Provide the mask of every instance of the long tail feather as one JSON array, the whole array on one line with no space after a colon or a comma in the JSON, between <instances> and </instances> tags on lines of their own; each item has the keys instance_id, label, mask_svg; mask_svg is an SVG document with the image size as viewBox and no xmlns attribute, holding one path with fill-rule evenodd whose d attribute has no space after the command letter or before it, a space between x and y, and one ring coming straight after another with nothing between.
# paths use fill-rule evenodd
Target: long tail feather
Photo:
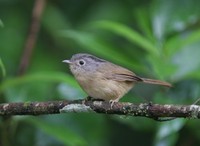
<instances>
[{"instance_id":1,"label":"long tail feather","mask_svg":"<svg viewBox=\"0 0 200 146\"><path fill-rule=\"evenodd\" d=\"M171 87L173 86L169 83L163 81L151 79L145 78L141 78L143 81L142 82L150 84L162 85L163 86Z\"/></svg>"}]
</instances>

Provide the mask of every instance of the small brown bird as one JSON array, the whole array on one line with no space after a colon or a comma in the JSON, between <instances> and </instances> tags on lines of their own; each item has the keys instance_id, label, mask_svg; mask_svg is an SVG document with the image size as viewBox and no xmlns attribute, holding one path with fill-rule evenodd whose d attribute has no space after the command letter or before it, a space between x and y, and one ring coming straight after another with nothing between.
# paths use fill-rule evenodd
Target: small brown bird
<instances>
[{"instance_id":1,"label":"small brown bird","mask_svg":"<svg viewBox=\"0 0 200 146\"><path fill-rule=\"evenodd\" d=\"M118 102L120 98L121 98L133 87L135 83L143 82L144 83L160 85L164 86L171 87L171 84L163 81L151 79L143 78L140 77L131 71L127 69L107 61L96 57L92 55L83 53L79 53L72 56L73 57L69 60L63 60L63 62L67 63L70 65L70 69L72 73L84 91L91 97L97 99L103 99L103 100L111 102L111 103Z\"/></svg>"}]
</instances>

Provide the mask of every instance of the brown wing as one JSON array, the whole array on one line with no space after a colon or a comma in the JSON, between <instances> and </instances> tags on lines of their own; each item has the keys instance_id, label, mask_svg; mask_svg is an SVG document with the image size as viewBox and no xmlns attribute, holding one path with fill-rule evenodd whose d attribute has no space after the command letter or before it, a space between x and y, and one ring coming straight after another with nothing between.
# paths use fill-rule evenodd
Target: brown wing
<instances>
[{"instance_id":1,"label":"brown wing","mask_svg":"<svg viewBox=\"0 0 200 146\"><path fill-rule=\"evenodd\" d=\"M107 62L105 63L100 66L98 71L101 72L101 76L102 74L104 78L117 81L123 81L140 82L144 82L144 83L160 85L169 87L173 86L171 84L163 81L152 79L142 78L137 76L131 71L127 69L117 65L113 64L109 62Z\"/></svg>"},{"instance_id":2,"label":"brown wing","mask_svg":"<svg viewBox=\"0 0 200 146\"><path fill-rule=\"evenodd\" d=\"M109 62L105 62L107 63L102 64L100 68L99 66L100 71L104 74L104 78L117 81L128 81L139 82L144 81L141 78L136 76L133 72L127 69L117 65L113 64Z\"/></svg>"},{"instance_id":3,"label":"brown wing","mask_svg":"<svg viewBox=\"0 0 200 146\"><path fill-rule=\"evenodd\" d=\"M136 81L134 82L138 81L136 82L142 81L142 79L134 75L122 74L120 74L116 73L112 75L112 79L118 81Z\"/></svg>"}]
</instances>

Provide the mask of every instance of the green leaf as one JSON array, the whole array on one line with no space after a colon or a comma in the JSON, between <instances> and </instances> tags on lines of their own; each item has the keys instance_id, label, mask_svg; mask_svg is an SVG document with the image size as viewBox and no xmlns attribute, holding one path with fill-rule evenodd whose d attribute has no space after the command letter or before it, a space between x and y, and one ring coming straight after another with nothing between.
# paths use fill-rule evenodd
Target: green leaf
<instances>
[{"instance_id":1,"label":"green leaf","mask_svg":"<svg viewBox=\"0 0 200 146\"><path fill-rule=\"evenodd\" d=\"M54 137L65 144L65 145L74 146L86 146L87 144L87 143L81 136L74 132L70 129L65 126L63 126L59 124L53 124L49 122L43 121L45 120L41 120L38 118L30 118L26 120L31 123L49 135L53 136Z\"/></svg>"},{"instance_id":2,"label":"green leaf","mask_svg":"<svg viewBox=\"0 0 200 146\"><path fill-rule=\"evenodd\" d=\"M6 70L4 65L0 57L0 67L2 71L2 76L5 77L6 75Z\"/></svg>"},{"instance_id":3,"label":"green leaf","mask_svg":"<svg viewBox=\"0 0 200 146\"><path fill-rule=\"evenodd\" d=\"M146 7L139 7L138 9L134 10L134 13L136 17L137 21L138 27L140 27L140 31L142 31L150 40L154 40L153 34L152 32L151 23L149 15L150 15L146 9Z\"/></svg>"},{"instance_id":4,"label":"green leaf","mask_svg":"<svg viewBox=\"0 0 200 146\"><path fill-rule=\"evenodd\" d=\"M69 75L64 73L58 72L41 72L37 73L29 74L21 77L13 78L4 80L0 86L0 92L4 91L5 90L10 87L31 82L61 82L65 82L72 86L77 87L78 87L78 85L73 78Z\"/></svg>"},{"instance_id":5,"label":"green leaf","mask_svg":"<svg viewBox=\"0 0 200 146\"><path fill-rule=\"evenodd\" d=\"M97 21L99 22L92 23L92 25L98 28L100 28L108 30L121 36L122 36L127 39L131 42L135 44L135 43L150 53L155 55L159 55L159 51L157 47L151 42L143 36L136 31L132 29L127 26L116 22L104 21Z\"/></svg>"}]
</instances>

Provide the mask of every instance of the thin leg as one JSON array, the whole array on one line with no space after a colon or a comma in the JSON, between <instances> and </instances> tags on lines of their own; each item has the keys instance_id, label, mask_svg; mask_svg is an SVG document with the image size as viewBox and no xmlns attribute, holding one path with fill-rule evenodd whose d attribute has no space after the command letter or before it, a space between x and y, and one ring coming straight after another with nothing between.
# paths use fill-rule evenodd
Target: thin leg
<instances>
[{"instance_id":1,"label":"thin leg","mask_svg":"<svg viewBox=\"0 0 200 146\"><path fill-rule=\"evenodd\" d=\"M89 96L84 100L89 101L104 101L106 100L94 98L90 96Z\"/></svg>"},{"instance_id":2,"label":"thin leg","mask_svg":"<svg viewBox=\"0 0 200 146\"><path fill-rule=\"evenodd\" d=\"M112 108L114 103L118 102L120 98L115 98L117 99L111 100L109 102L111 105L111 110Z\"/></svg>"},{"instance_id":3,"label":"thin leg","mask_svg":"<svg viewBox=\"0 0 200 146\"><path fill-rule=\"evenodd\" d=\"M93 97L87 96L85 100L89 101L93 99L91 98Z\"/></svg>"}]
</instances>

